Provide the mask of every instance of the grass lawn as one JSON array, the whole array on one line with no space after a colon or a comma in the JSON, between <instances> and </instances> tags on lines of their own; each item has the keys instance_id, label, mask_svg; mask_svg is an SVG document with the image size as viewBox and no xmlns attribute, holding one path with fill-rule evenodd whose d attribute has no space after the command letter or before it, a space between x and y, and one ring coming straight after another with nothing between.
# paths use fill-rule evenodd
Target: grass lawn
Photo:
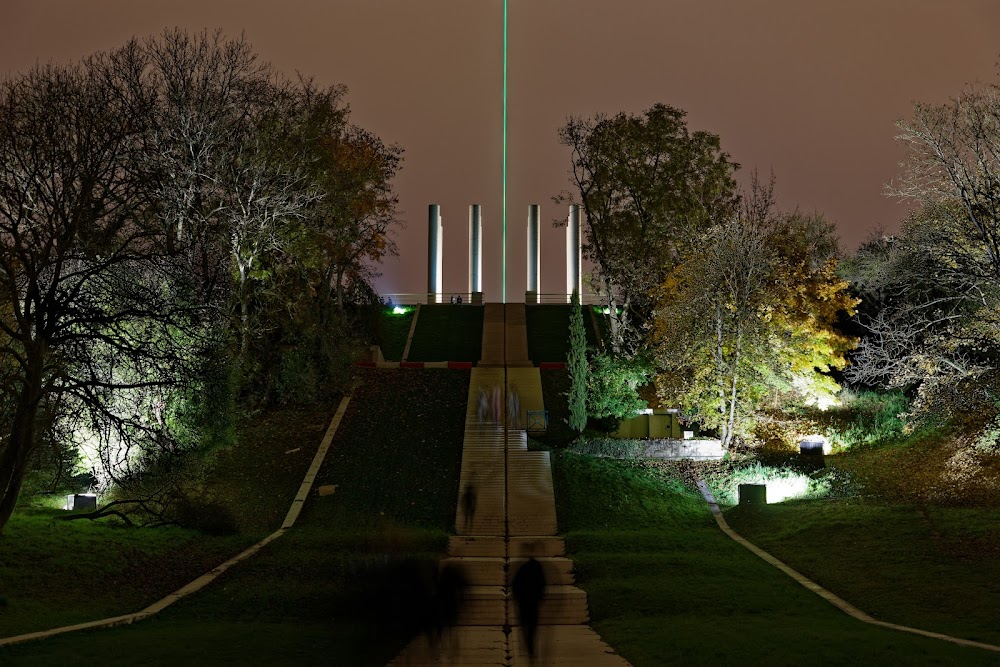
<instances>
[{"instance_id":1,"label":"grass lawn","mask_svg":"<svg viewBox=\"0 0 1000 667\"><path fill-rule=\"evenodd\" d=\"M231 448L214 454L208 463L206 478L213 500L223 507L239 533L217 538L193 530L171 527L145 529L125 527L114 520L65 522L54 520L64 512L41 506L36 499L24 498L0 539L0 595L6 599L6 607L0 607L0 636L8 636L137 611L206 572L280 525L333 412L326 403L305 408L288 407L258 414L239 426L237 443Z\"/></svg>"},{"instance_id":2,"label":"grass lawn","mask_svg":"<svg viewBox=\"0 0 1000 667\"><path fill-rule=\"evenodd\" d=\"M401 360L415 311L415 306L405 306L407 312L399 314L394 313L388 308L382 309L379 322L380 329L379 344L384 358L388 361L397 361Z\"/></svg>"},{"instance_id":3,"label":"grass lawn","mask_svg":"<svg viewBox=\"0 0 1000 667\"><path fill-rule=\"evenodd\" d=\"M526 305L526 319L529 357L534 363L566 361L568 352L568 336L570 305L552 304ZM597 340L590 314L587 312L590 306L584 306L583 319L586 332L588 346L596 348Z\"/></svg>"},{"instance_id":4,"label":"grass lawn","mask_svg":"<svg viewBox=\"0 0 1000 667\"><path fill-rule=\"evenodd\" d=\"M483 306L434 304L421 306L408 361L465 361L478 362L481 357L483 318Z\"/></svg>"},{"instance_id":5,"label":"grass lawn","mask_svg":"<svg viewBox=\"0 0 1000 667\"><path fill-rule=\"evenodd\" d=\"M400 613L399 600L386 591L400 577L400 562L431 561L442 553L454 520L464 416L469 377L467 372L439 370L369 371L365 370L316 484L338 484L335 495L310 497L295 529L227 573L202 592L181 601L152 620L127 627L82 633L0 649L0 664L59 665L91 661L114 665L155 664L221 664L225 663L382 665L399 651L415 630Z\"/></svg>"},{"instance_id":6,"label":"grass lawn","mask_svg":"<svg viewBox=\"0 0 1000 667\"><path fill-rule=\"evenodd\" d=\"M699 664L997 664L996 654L869 626L852 619L729 539L716 526L703 500L668 467L643 462L596 459L565 452L553 453L553 472L559 521L582 588L587 591L593 625L606 641L637 667L684 662ZM970 590L955 591L956 598L969 595Z\"/></svg>"},{"instance_id":7,"label":"grass lawn","mask_svg":"<svg viewBox=\"0 0 1000 667\"><path fill-rule=\"evenodd\" d=\"M909 505L884 505L862 500L784 502L753 513L738 507L726 513L732 528L785 562L878 619L1000 645L1000 628L995 624L1000 603L1000 509L920 507Z\"/></svg>"}]
</instances>

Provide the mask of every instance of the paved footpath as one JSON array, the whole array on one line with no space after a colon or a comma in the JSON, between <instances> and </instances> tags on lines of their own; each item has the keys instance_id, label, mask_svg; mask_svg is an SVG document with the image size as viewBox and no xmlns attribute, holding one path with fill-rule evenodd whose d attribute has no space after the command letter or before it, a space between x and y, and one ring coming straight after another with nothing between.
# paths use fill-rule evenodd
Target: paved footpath
<instances>
[{"instance_id":1,"label":"paved footpath","mask_svg":"<svg viewBox=\"0 0 1000 667\"><path fill-rule=\"evenodd\" d=\"M450 541L448 557L441 563L461 568L469 584L457 625L432 646L423 635L414 640L389 665L482 665L516 667L524 665L619 667L629 665L588 626L587 595L575 585L571 561L565 557L564 539L558 537L549 452L528 452L524 427L527 410L543 410L540 376L527 357L524 304L486 304L482 362L472 370L468 397L456 531ZM541 604L537 655L530 661L509 589L511 579L530 554L542 564L546 577L546 592ZM480 389L492 398L494 388L502 389L501 414L479 419ZM520 399L520 415L506 415L507 395L515 390ZM466 489L473 488L475 503L466 502Z\"/></svg>"}]
</instances>

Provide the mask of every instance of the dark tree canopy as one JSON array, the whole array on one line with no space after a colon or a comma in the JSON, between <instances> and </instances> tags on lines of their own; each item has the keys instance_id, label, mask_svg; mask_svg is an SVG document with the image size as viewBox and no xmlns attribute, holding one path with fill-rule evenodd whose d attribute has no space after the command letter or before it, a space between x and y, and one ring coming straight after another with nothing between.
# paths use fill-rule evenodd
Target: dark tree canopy
<instances>
[{"instance_id":1,"label":"dark tree canopy","mask_svg":"<svg viewBox=\"0 0 1000 667\"><path fill-rule=\"evenodd\" d=\"M652 308L652 293L708 224L732 212L735 200L734 173L738 166L722 150L718 136L702 131L690 132L684 122L685 111L658 103L640 115L620 113L614 116L597 115L590 119L570 118L559 131L560 142L571 149L573 191L558 198L562 201L580 202L586 215L584 255L596 265L595 285L611 308L613 344L616 352L634 353Z\"/></svg>"}]
</instances>

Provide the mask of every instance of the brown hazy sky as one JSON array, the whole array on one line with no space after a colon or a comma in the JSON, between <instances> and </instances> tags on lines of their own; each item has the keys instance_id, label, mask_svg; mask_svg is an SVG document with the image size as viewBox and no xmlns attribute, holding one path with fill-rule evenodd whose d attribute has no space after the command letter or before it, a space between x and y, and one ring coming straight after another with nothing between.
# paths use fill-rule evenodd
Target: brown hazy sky
<instances>
[{"instance_id":1,"label":"brown hazy sky","mask_svg":"<svg viewBox=\"0 0 1000 667\"><path fill-rule=\"evenodd\" d=\"M687 110L689 127L719 133L725 150L748 170L774 171L781 205L821 211L838 225L844 247L853 248L876 224L895 230L905 208L882 195L885 184L895 176L901 152L894 140L894 120L909 116L913 101L942 102L973 80L995 80L1000 43L1000 3L993 0L603 0L509 0L509 87L508 300L519 300L525 285L525 221L528 204L540 203L545 222L566 213L550 199L568 186L569 154L556 142L556 131L569 115L641 111L658 101ZM172 26L224 29L230 36L244 32L262 57L287 73L302 72L323 84L346 83L354 122L405 148L405 164L396 184L407 228L399 234L400 258L387 261L378 285L384 293L426 291L426 204L441 203L445 238L444 290L467 290L467 206L481 202L484 216L484 280L487 299L499 300L500 262L502 0L170 0L6 0L0 7L0 75L18 72L39 62L72 60ZM542 292L563 292L565 266L563 229L542 228Z\"/></svg>"}]
</instances>

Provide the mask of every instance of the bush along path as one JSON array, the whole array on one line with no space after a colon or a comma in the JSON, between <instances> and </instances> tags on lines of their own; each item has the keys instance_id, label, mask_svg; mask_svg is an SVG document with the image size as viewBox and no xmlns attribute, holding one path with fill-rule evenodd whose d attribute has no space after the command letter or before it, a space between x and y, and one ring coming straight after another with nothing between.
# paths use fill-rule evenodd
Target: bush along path
<instances>
[{"instance_id":1,"label":"bush along path","mask_svg":"<svg viewBox=\"0 0 1000 667\"><path fill-rule=\"evenodd\" d=\"M449 540L449 557L441 562L441 571L458 572L467 584L454 623L440 638L431 632L412 641L390 665L466 664L512 666L532 664L619 667L628 665L588 626L587 595L575 585L571 561L566 558L563 540L558 536L549 452L527 452L526 413L544 408L539 370L529 366L522 304L487 304L483 340L483 361L472 372L467 403L460 487L461 495L456 516L456 535ZM531 611L516 604L530 570L529 558L539 565L546 582L534 622Z\"/></svg>"}]
</instances>

